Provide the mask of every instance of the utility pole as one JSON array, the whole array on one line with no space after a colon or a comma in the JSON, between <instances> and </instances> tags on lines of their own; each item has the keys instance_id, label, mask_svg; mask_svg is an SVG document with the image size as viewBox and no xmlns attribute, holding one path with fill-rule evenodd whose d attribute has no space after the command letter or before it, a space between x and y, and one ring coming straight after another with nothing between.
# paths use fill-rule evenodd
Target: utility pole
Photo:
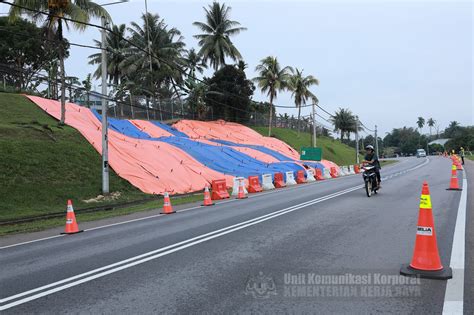
<instances>
[{"instance_id":1,"label":"utility pole","mask_svg":"<svg viewBox=\"0 0 474 315\"><path fill-rule=\"evenodd\" d=\"M378 141L377 132L377 125L375 125L375 144L376 156L378 159L379 155Z\"/></svg>"},{"instance_id":2,"label":"utility pole","mask_svg":"<svg viewBox=\"0 0 474 315\"><path fill-rule=\"evenodd\" d=\"M356 164L359 164L359 138L358 134L359 122L358 116L356 116L356 129L355 134L356 152Z\"/></svg>"},{"instance_id":3,"label":"utility pole","mask_svg":"<svg viewBox=\"0 0 474 315\"><path fill-rule=\"evenodd\" d=\"M149 61L150 79L152 84L151 93L152 91L152 103L154 106L155 102L155 87L153 82L153 78L152 57L151 43L150 36L150 30L148 22L148 15L147 0L145 0L145 6L146 18L145 20L147 31L146 30L147 36L147 40L148 46L147 44L148 49ZM159 103L160 117L160 121L162 121L163 120L161 108L161 106ZM149 110L147 106L147 118L149 121ZM155 118L156 116L156 111L155 113Z\"/></svg>"},{"instance_id":4,"label":"utility pole","mask_svg":"<svg viewBox=\"0 0 474 315\"><path fill-rule=\"evenodd\" d=\"M315 102L313 102L312 107L313 129L313 147L316 148L316 123L315 114L316 114L315 110L315 106L316 106Z\"/></svg>"},{"instance_id":5,"label":"utility pole","mask_svg":"<svg viewBox=\"0 0 474 315\"><path fill-rule=\"evenodd\" d=\"M101 48L102 50L101 55L102 93L102 159L102 191L104 195L109 193L109 177L108 154L108 132L107 109L108 105L106 95L107 97L107 70L106 37L106 20L104 16L102 16L101 21L102 26L101 35Z\"/></svg>"}]
</instances>

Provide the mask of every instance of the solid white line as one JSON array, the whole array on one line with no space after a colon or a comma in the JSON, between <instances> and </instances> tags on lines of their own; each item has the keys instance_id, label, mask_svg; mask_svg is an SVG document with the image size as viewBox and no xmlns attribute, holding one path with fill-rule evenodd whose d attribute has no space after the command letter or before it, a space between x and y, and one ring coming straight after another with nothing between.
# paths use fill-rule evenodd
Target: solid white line
<instances>
[{"instance_id":1,"label":"solid white line","mask_svg":"<svg viewBox=\"0 0 474 315\"><path fill-rule=\"evenodd\" d=\"M57 234L59 235L55 235L43 238L33 240L19 243L14 244L1 247L0 246L0 250L12 247L28 244L41 241L65 236L65 234Z\"/></svg>"},{"instance_id":2,"label":"solid white line","mask_svg":"<svg viewBox=\"0 0 474 315\"><path fill-rule=\"evenodd\" d=\"M283 191L288 191L308 187L314 184L319 184L328 181L327 179L323 180L305 184L306 185L297 185L285 188L285 190L275 190L249 195L249 198L254 198L266 195ZM84 230L85 231L91 231L114 226L145 220L151 219L156 217L165 216L162 214L153 215L119 222L96 227ZM40 239L8 245L6 246L0 247L0 250L32 243L50 239L66 235L55 235ZM401 175L405 173L416 169L425 165L429 162L428 157L424 162L414 167L399 173L396 173ZM176 211L179 213L202 208L202 206L196 206ZM218 202L217 205L232 202L239 200L240 199L231 199ZM334 181L343 178L348 177L346 176L329 179L330 181ZM397 164L393 165L389 165L388 167L398 165ZM403 163L408 161L402 161ZM360 175L359 173L354 175Z\"/></svg>"},{"instance_id":3,"label":"solid white line","mask_svg":"<svg viewBox=\"0 0 474 315\"><path fill-rule=\"evenodd\" d=\"M293 206L259 217L208 233L168 246L137 256L81 274L34 289L17 294L0 300L0 303L2 303L68 282L74 280L74 281L46 291L33 295L27 297L8 304L0 306L0 311L5 310L18 305L23 304L50 294L108 275L146 262L175 252L207 241L257 224L306 207L343 195L361 188L363 186L359 185L351 188ZM89 277L83 278L85 276Z\"/></svg>"},{"instance_id":4,"label":"solid white line","mask_svg":"<svg viewBox=\"0 0 474 315\"><path fill-rule=\"evenodd\" d=\"M463 178L462 191L458 209L453 240L450 264L450 266L453 270L453 278L448 281L446 288L443 310L443 314L463 314L464 298L463 294L464 288L465 251L465 234L466 220L467 198L467 191L468 189L466 176Z\"/></svg>"}]
</instances>

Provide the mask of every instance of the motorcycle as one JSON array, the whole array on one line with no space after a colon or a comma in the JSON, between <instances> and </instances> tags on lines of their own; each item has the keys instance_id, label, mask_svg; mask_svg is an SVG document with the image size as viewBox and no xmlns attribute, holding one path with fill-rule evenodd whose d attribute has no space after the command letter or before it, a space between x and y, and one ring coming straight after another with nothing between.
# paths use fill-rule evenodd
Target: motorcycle
<instances>
[{"instance_id":1,"label":"motorcycle","mask_svg":"<svg viewBox=\"0 0 474 315\"><path fill-rule=\"evenodd\" d=\"M367 197L371 197L372 193L377 194L378 186L377 175L376 177L375 167L370 165L365 165L362 167L363 173L362 173L364 181Z\"/></svg>"}]
</instances>

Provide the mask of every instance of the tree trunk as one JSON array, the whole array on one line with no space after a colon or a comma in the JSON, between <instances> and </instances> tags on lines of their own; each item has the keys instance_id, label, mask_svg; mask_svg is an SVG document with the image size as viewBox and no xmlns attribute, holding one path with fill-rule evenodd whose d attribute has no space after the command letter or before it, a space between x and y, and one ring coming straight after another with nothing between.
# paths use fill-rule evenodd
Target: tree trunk
<instances>
[{"instance_id":1,"label":"tree trunk","mask_svg":"<svg viewBox=\"0 0 474 315\"><path fill-rule=\"evenodd\" d=\"M272 114L273 104L273 95L271 95L270 98L270 102L269 119L269 127L268 134L269 138L271 136L272 120L273 112Z\"/></svg>"},{"instance_id":2,"label":"tree trunk","mask_svg":"<svg viewBox=\"0 0 474 315\"><path fill-rule=\"evenodd\" d=\"M61 114L60 125L64 125L65 123L66 116L65 97L66 86L65 85L65 77L64 56L64 49L62 39L62 23L61 18L58 22L58 27L59 49L59 56L61 72L60 71L61 81Z\"/></svg>"},{"instance_id":3,"label":"tree trunk","mask_svg":"<svg viewBox=\"0 0 474 315\"><path fill-rule=\"evenodd\" d=\"M298 136L300 136L301 126L301 105L299 105L298 108Z\"/></svg>"}]
</instances>

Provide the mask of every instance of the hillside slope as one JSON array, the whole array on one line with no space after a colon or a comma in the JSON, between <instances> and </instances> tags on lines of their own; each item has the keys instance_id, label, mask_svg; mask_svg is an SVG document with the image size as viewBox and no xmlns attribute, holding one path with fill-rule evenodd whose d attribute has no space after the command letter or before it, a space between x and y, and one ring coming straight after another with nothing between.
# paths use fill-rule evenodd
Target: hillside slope
<instances>
[{"instance_id":1,"label":"hillside slope","mask_svg":"<svg viewBox=\"0 0 474 315\"><path fill-rule=\"evenodd\" d=\"M339 165L347 165L356 163L355 149L352 148L342 143L338 140L335 140L327 137L319 136L317 138L317 146L323 149L323 159L331 160L332 161ZM272 132L275 137L285 142L291 146L300 153L300 148L304 146L311 147L311 133L302 132L298 137L297 131L284 128L272 128ZM268 127L251 127L256 131L265 136L268 136Z\"/></svg>"},{"instance_id":2,"label":"hillside slope","mask_svg":"<svg viewBox=\"0 0 474 315\"><path fill-rule=\"evenodd\" d=\"M95 149L73 128L66 126L59 128L57 121L46 114L37 106L21 95L0 93L0 220L38 214L53 211L61 211L68 198L73 199L76 207L92 206L81 201L86 199L93 198L101 193L101 158ZM121 197L116 201L125 201L145 198L144 194L111 171L110 182L111 192L120 191Z\"/></svg>"}]
</instances>

